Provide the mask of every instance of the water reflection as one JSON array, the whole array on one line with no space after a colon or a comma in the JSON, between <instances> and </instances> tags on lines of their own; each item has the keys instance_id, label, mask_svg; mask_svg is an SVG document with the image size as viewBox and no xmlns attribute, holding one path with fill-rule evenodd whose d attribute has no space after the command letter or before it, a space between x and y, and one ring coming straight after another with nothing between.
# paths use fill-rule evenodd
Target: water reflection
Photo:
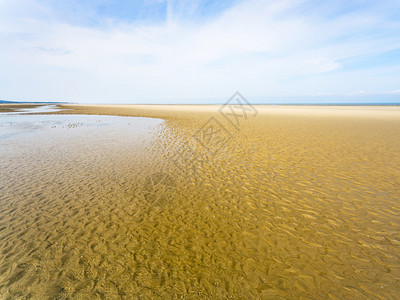
<instances>
[{"instance_id":1,"label":"water reflection","mask_svg":"<svg viewBox=\"0 0 400 300\"><path fill-rule=\"evenodd\" d=\"M43 113L47 113L56 112L62 110L56 105L40 105L29 108L21 108L21 109L13 107L12 111L8 112L0 112L0 115L4 114L11 115L25 114L30 113L34 114Z\"/></svg>"},{"instance_id":2,"label":"water reflection","mask_svg":"<svg viewBox=\"0 0 400 300\"><path fill-rule=\"evenodd\" d=\"M31 114L9 113L4 114L0 114L0 139L7 139L19 136L26 136L34 133L49 134L56 133L61 134L66 129L75 129L75 131L81 131L85 128L91 128L107 126L124 131L130 128L134 127L136 133L141 133L150 126L159 124L163 121L154 119L144 118L119 117L111 116L81 115L41 115Z\"/></svg>"}]
</instances>

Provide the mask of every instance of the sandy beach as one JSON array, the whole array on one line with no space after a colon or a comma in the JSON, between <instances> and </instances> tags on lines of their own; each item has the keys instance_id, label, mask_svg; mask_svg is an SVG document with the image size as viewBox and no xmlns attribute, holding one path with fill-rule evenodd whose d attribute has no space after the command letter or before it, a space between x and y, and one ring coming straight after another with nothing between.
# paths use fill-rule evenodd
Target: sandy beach
<instances>
[{"instance_id":1,"label":"sandy beach","mask_svg":"<svg viewBox=\"0 0 400 300\"><path fill-rule=\"evenodd\" d=\"M62 115L93 115L155 118L157 122L138 133L133 118L120 118L116 121L99 119L43 124L43 128L26 138L20 136L1 140L0 186L0 293L4 298L63 299L113 298L192 299L208 298L225 299L397 299L400 293L400 106L254 106L240 107L209 105L60 105Z\"/></svg>"},{"instance_id":2,"label":"sandy beach","mask_svg":"<svg viewBox=\"0 0 400 300\"><path fill-rule=\"evenodd\" d=\"M170 118L176 119L183 115L192 115L196 117L204 115L219 114L218 111L224 105L147 105L143 104L139 105L82 105L64 104L58 106L64 109L69 110L75 114L97 114L127 116L160 117L165 119ZM257 111L257 115L265 116L282 115L305 116L319 116L323 117L328 116L347 117L388 118L400 118L400 106L340 106L318 105L313 106L307 105L252 105ZM62 113L68 113L67 110Z\"/></svg>"}]
</instances>

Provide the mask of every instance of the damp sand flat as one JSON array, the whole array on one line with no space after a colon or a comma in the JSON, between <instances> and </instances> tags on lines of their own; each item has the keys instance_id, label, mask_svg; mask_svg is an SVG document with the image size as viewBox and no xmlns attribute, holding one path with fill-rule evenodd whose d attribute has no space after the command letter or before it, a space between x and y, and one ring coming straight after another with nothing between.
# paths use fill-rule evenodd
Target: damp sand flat
<instances>
[{"instance_id":1,"label":"damp sand flat","mask_svg":"<svg viewBox=\"0 0 400 300\"><path fill-rule=\"evenodd\" d=\"M113 132L97 126L89 132L72 131L79 128L50 128L38 140L13 136L1 142L0 255L0 293L3 297L64 298L214 298L271 299L304 298L322 299L365 298L397 299L400 292L400 153L400 112L398 107L256 107L258 114L239 117L218 113L219 106L63 106L65 113L122 115L161 118L166 120L138 138L123 126Z\"/></svg>"}]
</instances>

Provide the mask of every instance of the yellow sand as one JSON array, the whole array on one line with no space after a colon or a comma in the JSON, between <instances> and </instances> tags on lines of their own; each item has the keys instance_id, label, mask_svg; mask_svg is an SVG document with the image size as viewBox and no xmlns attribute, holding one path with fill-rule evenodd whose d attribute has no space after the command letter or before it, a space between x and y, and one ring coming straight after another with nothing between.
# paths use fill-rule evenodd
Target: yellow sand
<instances>
[{"instance_id":1,"label":"yellow sand","mask_svg":"<svg viewBox=\"0 0 400 300\"><path fill-rule=\"evenodd\" d=\"M141 105L95 106L62 105L66 113L156 117L166 120L152 146L144 151L131 148L125 140L111 147L94 147L85 153L76 140L74 150L61 158L62 151L40 154L40 149L30 156L7 163L7 170L16 173L2 187L3 199L0 204L0 294L11 298L29 296L36 298L127 298L193 299L206 298L263 299L367 299L399 299L400 288L400 107L350 107L256 106L257 114L249 109L247 118L219 114L219 106Z\"/></svg>"}]
</instances>

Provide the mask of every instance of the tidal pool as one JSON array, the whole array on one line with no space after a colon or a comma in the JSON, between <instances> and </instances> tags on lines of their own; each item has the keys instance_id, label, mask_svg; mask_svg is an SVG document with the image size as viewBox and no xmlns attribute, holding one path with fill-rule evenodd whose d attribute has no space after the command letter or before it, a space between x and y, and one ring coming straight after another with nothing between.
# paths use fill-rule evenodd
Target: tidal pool
<instances>
[{"instance_id":1,"label":"tidal pool","mask_svg":"<svg viewBox=\"0 0 400 300\"><path fill-rule=\"evenodd\" d=\"M126 232L119 226L124 226L130 230L138 230L129 226L128 219L118 219L118 207L129 213L139 205L133 201L137 181L146 178L149 172L156 172L158 163L151 155L151 145L163 121L159 119L85 115L52 115L0 114L0 298L11 299L25 297L39 299L75 296L84 298L99 295L117 295L107 274L117 275L115 268L118 260L123 259L111 248L106 251L107 246L123 247L121 242L129 239ZM88 278L96 278L97 283L105 285L106 291L92 293L94 282L89 283ZM128 266L130 259L125 258L124 267ZM96 260L100 265L92 265ZM86 251L92 252L88 257Z\"/></svg>"}]
</instances>

